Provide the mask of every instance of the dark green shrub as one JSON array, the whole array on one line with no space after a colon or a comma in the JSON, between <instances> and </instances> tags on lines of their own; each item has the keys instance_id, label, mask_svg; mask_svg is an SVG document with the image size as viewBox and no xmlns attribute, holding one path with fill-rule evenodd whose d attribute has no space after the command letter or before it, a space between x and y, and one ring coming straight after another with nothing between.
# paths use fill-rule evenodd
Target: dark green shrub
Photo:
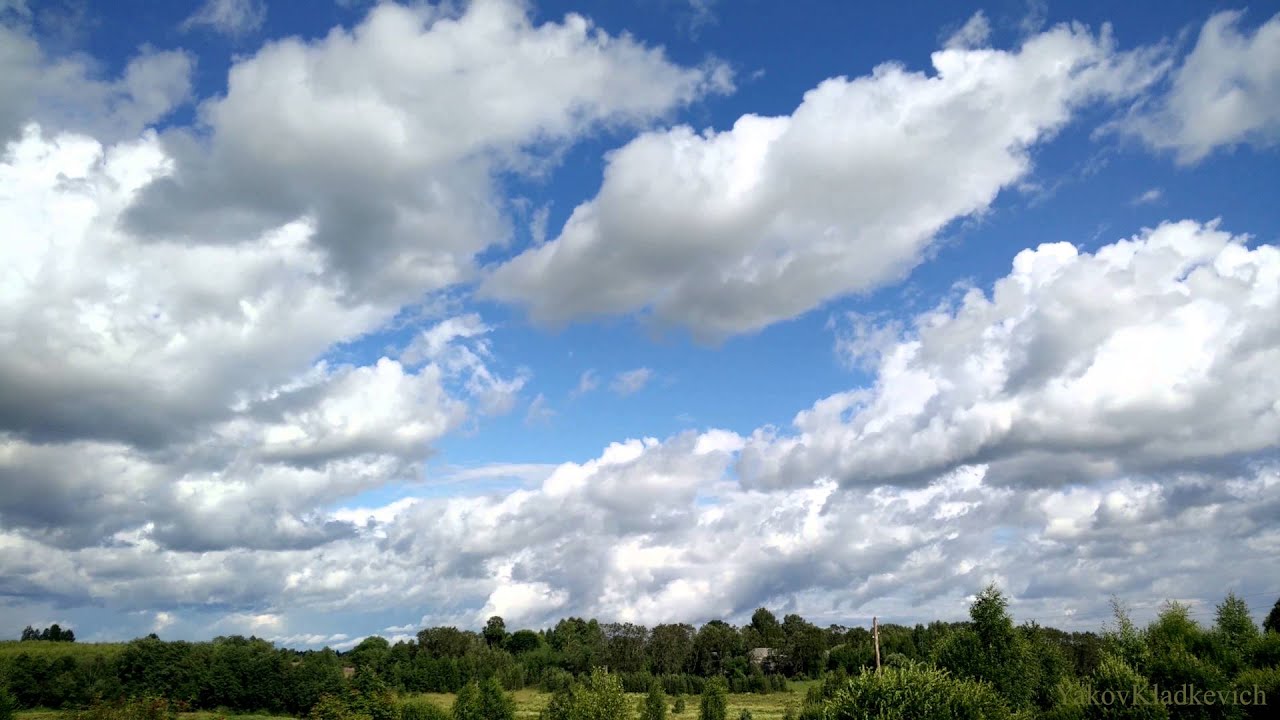
<instances>
[{"instance_id":1,"label":"dark green shrub","mask_svg":"<svg viewBox=\"0 0 1280 720\"><path fill-rule=\"evenodd\" d=\"M659 682L654 681L650 686L649 690L641 706L640 716L642 720L666 720L667 712L666 697Z\"/></svg>"},{"instance_id":2,"label":"dark green shrub","mask_svg":"<svg viewBox=\"0 0 1280 720\"><path fill-rule=\"evenodd\" d=\"M0 720L12 720L14 712L16 709L16 701L10 693L4 681L0 678Z\"/></svg>"},{"instance_id":3,"label":"dark green shrub","mask_svg":"<svg viewBox=\"0 0 1280 720\"><path fill-rule=\"evenodd\" d=\"M1244 717L1250 720L1266 718L1275 718L1280 715L1280 667L1260 668L1243 671L1235 680L1233 687L1242 694L1248 692L1248 705L1242 701L1246 698L1241 697L1240 709Z\"/></svg>"},{"instance_id":4,"label":"dark green shrub","mask_svg":"<svg viewBox=\"0 0 1280 720\"><path fill-rule=\"evenodd\" d=\"M673 714L683 714L686 710L686 701L683 695L677 695L673 703L672 710Z\"/></svg>"},{"instance_id":5,"label":"dark green shrub","mask_svg":"<svg viewBox=\"0 0 1280 720\"><path fill-rule=\"evenodd\" d=\"M1100 697L1109 692L1117 696L1122 693L1130 697L1136 692L1149 698L1151 690L1148 680L1119 657L1108 654L1103 657L1093 675L1087 689L1088 693L1079 701L1086 705L1086 717L1092 720L1162 720L1168 717L1168 711L1164 706L1154 702L1149 703L1117 702L1108 705L1090 702L1090 694L1094 697Z\"/></svg>"},{"instance_id":6,"label":"dark green shrub","mask_svg":"<svg viewBox=\"0 0 1280 720\"><path fill-rule=\"evenodd\" d=\"M726 720L727 714L727 700L728 690L726 681L720 677L715 677L706 683L701 698L699 720Z\"/></svg>"},{"instance_id":7,"label":"dark green shrub","mask_svg":"<svg viewBox=\"0 0 1280 720\"><path fill-rule=\"evenodd\" d=\"M450 713L434 703L424 699L413 699L400 702L399 713L400 720L449 720Z\"/></svg>"},{"instance_id":8,"label":"dark green shrub","mask_svg":"<svg viewBox=\"0 0 1280 720\"><path fill-rule=\"evenodd\" d=\"M849 679L828 698L818 698L816 705L807 702L801 717L819 717L825 720L1004 720L1013 717L1004 701L989 684L953 677L945 670L923 665L912 665L904 668L884 668L880 673L868 672Z\"/></svg>"}]
</instances>

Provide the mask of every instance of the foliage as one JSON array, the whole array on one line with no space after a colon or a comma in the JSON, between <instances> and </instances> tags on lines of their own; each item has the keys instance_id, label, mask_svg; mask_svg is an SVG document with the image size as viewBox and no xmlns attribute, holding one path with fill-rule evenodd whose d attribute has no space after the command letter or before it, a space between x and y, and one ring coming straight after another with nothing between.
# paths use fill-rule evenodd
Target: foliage
<instances>
[{"instance_id":1,"label":"foliage","mask_svg":"<svg viewBox=\"0 0 1280 720\"><path fill-rule=\"evenodd\" d=\"M1088 698L1095 693L1100 697L1106 692L1131 694L1137 691L1145 696L1150 694L1150 683L1121 657L1108 654L1102 660L1091 678L1091 683L1085 686L1086 694L1076 698L1062 698L1062 704L1084 705L1085 717L1091 720L1161 720L1168 717L1167 709L1159 703L1128 703L1116 702L1109 704L1091 703Z\"/></svg>"},{"instance_id":2,"label":"foliage","mask_svg":"<svg viewBox=\"0 0 1280 720\"><path fill-rule=\"evenodd\" d=\"M1280 667L1250 669L1238 675L1233 684L1235 689L1242 693L1246 691L1250 693L1249 704L1240 703L1243 717L1251 719L1272 718L1276 717L1276 705L1280 703ZM1260 701L1265 699L1265 703Z\"/></svg>"},{"instance_id":3,"label":"foliage","mask_svg":"<svg viewBox=\"0 0 1280 720\"><path fill-rule=\"evenodd\" d=\"M683 714L687 708L685 697L682 695L677 695L673 703L672 710L672 714Z\"/></svg>"},{"instance_id":4,"label":"foliage","mask_svg":"<svg viewBox=\"0 0 1280 720\"><path fill-rule=\"evenodd\" d=\"M309 711L307 717L311 720L371 720L368 715L360 713L353 707L348 698L341 695L326 694L322 696Z\"/></svg>"},{"instance_id":5,"label":"foliage","mask_svg":"<svg viewBox=\"0 0 1280 720\"><path fill-rule=\"evenodd\" d=\"M433 702L419 699L401 701L399 708L399 720L449 720L450 713Z\"/></svg>"},{"instance_id":6,"label":"foliage","mask_svg":"<svg viewBox=\"0 0 1280 720\"><path fill-rule=\"evenodd\" d=\"M641 707L640 716L641 720L667 720L667 707L666 696L663 691L660 683L653 682Z\"/></svg>"},{"instance_id":7,"label":"foliage","mask_svg":"<svg viewBox=\"0 0 1280 720\"><path fill-rule=\"evenodd\" d=\"M1013 717L1003 700L988 683L954 677L944 669L913 663L910 667L884 669L880 672L863 673L845 681L830 697L807 701L802 717L816 717L825 720L925 720L963 718L999 720Z\"/></svg>"},{"instance_id":8,"label":"foliage","mask_svg":"<svg viewBox=\"0 0 1280 720\"><path fill-rule=\"evenodd\" d=\"M479 683L473 681L463 686L457 694L451 712L451 720L488 720L482 713Z\"/></svg>"},{"instance_id":9,"label":"foliage","mask_svg":"<svg viewBox=\"0 0 1280 720\"><path fill-rule=\"evenodd\" d=\"M1265 619L1263 625L1264 632L1269 633L1280 633L1280 598L1278 598Z\"/></svg>"},{"instance_id":10,"label":"foliage","mask_svg":"<svg viewBox=\"0 0 1280 720\"><path fill-rule=\"evenodd\" d=\"M576 682L568 689L559 691L552 696L550 703L542 715L543 720L626 720L629 716L626 697L618 676L596 668L584 682Z\"/></svg>"},{"instance_id":11,"label":"foliage","mask_svg":"<svg viewBox=\"0 0 1280 720\"><path fill-rule=\"evenodd\" d=\"M699 720L725 720L727 716L727 701L728 687L722 678L716 677L707 683L701 696Z\"/></svg>"},{"instance_id":12,"label":"foliage","mask_svg":"<svg viewBox=\"0 0 1280 720\"><path fill-rule=\"evenodd\" d=\"M1041 686L1041 669L1026 638L1015 629L1007 609L1008 599L992 584L981 592L970 607L971 626L954 632L939 644L936 653L937 664L961 678L988 682L1015 709L1029 706L1036 699L1037 691Z\"/></svg>"},{"instance_id":13,"label":"foliage","mask_svg":"<svg viewBox=\"0 0 1280 720\"><path fill-rule=\"evenodd\" d=\"M14 712L17 708L17 704L4 682L0 681L0 720L12 720Z\"/></svg>"}]
</instances>

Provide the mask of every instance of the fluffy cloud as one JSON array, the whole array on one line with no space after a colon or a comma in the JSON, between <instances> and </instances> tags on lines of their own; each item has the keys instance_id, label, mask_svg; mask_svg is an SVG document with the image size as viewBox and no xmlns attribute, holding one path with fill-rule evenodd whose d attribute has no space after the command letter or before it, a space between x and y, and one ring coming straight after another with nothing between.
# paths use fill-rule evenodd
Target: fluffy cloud
<instances>
[{"instance_id":1,"label":"fluffy cloud","mask_svg":"<svg viewBox=\"0 0 1280 720\"><path fill-rule=\"evenodd\" d=\"M991 481L983 465L958 468L917 487L839 488L829 480L790 490L747 490L724 478L742 438L714 431L613 444L593 461L563 464L537 487L507 494L397 501L394 512L374 512L359 533L316 548L261 552L176 553L142 543L110 548L62 550L18 544L11 534L0 535L0 563L7 588L67 598L96 597L119 607L172 607L205 594L234 609L229 616L242 626L266 617L286 644L321 644L343 641L301 627L296 611L411 611L432 606L422 623L450 622L478 628L489 614L502 613L512 625L537 625L568 614L644 622L742 618L758 605L799 602L808 618L843 622L893 610L899 620L962 615L965 595L989 581L1000 581L1015 597L1015 614L1065 626L1095 628L1103 621L1106 595L1201 598L1205 588L1233 587L1258 602L1269 589L1257 579L1274 575L1279 537L1270 520L1280 508L1280 478L1274 465L1261 464L1227 482L1191 471L1173 472L1158 480L1115 477L1074 486L1020 492ZM1079 586L1092 588L1088 598L1080 598Z\"/></svg>"},{"instance_id":2,"label":"fluffy cloud","mask_svg":"<svg viewBox=\"0 0 1280 720\"><path fill-rule=\"evenodd\" d=\"M611 37L575 14L558 23L533 24L523 4L512 0L479 0L457 16L443 6L380 4L353 30L338 28L312 43L295 38L275 41L231 67L226 94L200 104L201 127L167 132L164 141L175 158L175 170L146 189L128 216L132 228L151 237L226 244L305 215L315 221L314 243L350 297L410 302L428 292L468 279L476 252L507 239L510 231L491 183L494 172L536 168L540 150L557 147L598 125L644 122L712 90L728 88L727 70L718 65L702 70L674 66L662 54L627 37Z\"/></svg>"},{"instance_id":3,"label":"fluffy cloud","mask_svg":"<svg viewBox=\"0 0 1280 720\"><path fill-rule=\"evenodd\" d=\"M920 483L963 464L986 463L991 481L1024 484L1055 484L1198 464L1230 474L1239 472L1238 459L1274 448L1280 431L1280 383L1272 370L1280 360L1280 250L1270 244L1253 247L1215 226L1191 222L1167 223L1087 255L1065 242L1022 251L989 296L975 288L955 308L941 307L916 319L912 333L891 344L880 343L875 386L827 397L795 417L796 435L758 432L743 454L740 470L745 483L769 487L826 475L848 485Z\"/></svg>"},{"instance_id":4,"label":"fluffy cloud","mask_svg":"<svg viewBox=\"0 0 1280 720\"><path fill-rule=\"evenodd\" d=\"M0 360L0 477L6 489L0 502L0 523L8 530L59 548L128 544L183 550L311 547L354 534L354 524L326 516L322 509L344 498L394 482L411 482L433 443L475 412L501 412L525 381L499 373L484 336L489 328L472 315L446 319L424 330L400 360L385 357L365 366L316 361L333 346L378 330L398 312L395 305L350 302L311 242L315 226L305 217L233 244L192 246L166 241L142 241L120 226L121 214L149 182L172 171L173 164L154 134L111 146L71 133L48 138L33 124L20 142L10 143L0 164L0 226L23 242L0 243L0 334L9 349Z\"/></svg>"},{"instance_id":5,"label":"fluffy cloud","mask_svg":"<svg viewBox=\"0 0 1280 720\"><path fill-rule=\"evenodd\" d=\"M743 116L728 131L698 133L686 126L644 134L609 156L602 187L594 199L577 207L558 237L496 268L481 287L486 296L528 304L533 320L553 325L592 315L649 311L660 324L688 327L697 337L713 340L759 329L845 294L872 289L897 278L918 263L935 234L953 220L985 210L1000 191L1028 173L1030 148L1069 121L1075 108L1101 97L1114 98L1139 91L1159 73L1150 53L1118 54L1106 30L1097 36L1078 26L1061 26L1030 39L1016 52L953 47L933 53L934 76L886 63L865 77L828 79L809 92L790 117Z\"/></svg>"},{"instance_id":6,"label":"fluffy cloud","mask_svg":"<svg viewBox=\"0 0 1280 720\"><path fill-rule=\"evenodd\" d=\"M1175 150L1179 163L1188 164L1202 160L1217 148L1248 144L1267 147L1280 139L1280 15L1274 16L1251 33L1241 31L1242 11L1225 11L1213 15L1202 28L1195 46L1179 67L1167 94L1134 116L1127 127L1154 148Z\"/></svg>"},{"instance_id":7,"label":"fluffy cloud","mask_svg":"<svg viewBox=\"0 0 1280 720\"><path fill-rule=\"evenodd\" d=\"M100 78L94 64L80 57L55 57L47 54L23 25L4 24L5 17L0 16L0 145L18 136L27 122L38 121L51 130L73 130L92 133L96 137L107 141L132 137L149 125L163 118L190 97L193 58L184 52L146 50L130 60L119 78Z\"/></svg>"}]
</instances>

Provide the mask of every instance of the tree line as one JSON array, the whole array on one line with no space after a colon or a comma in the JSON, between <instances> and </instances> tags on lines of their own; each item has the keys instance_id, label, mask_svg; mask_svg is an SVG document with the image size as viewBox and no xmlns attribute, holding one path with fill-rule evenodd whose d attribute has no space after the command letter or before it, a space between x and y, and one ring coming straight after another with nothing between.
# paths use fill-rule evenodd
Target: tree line
<instances>
[{"instance_id":1,"label":"tree line","mask_svg":"<svg viewBox=\"0 0 1280 720\"><path fill-rule=\"evenodd\" d=\"M501 617L493 617L479 632L450 627L425 628L412 639L393 643L374 635L346 652L285 650L257 637L221 636L210 642L164 641L153 635L116 646L112 653L89 653L93 645L66 646L68 653L30 652L13 642L0 655L0 705L73 709L159 697L174 707L291 714L325 720L434 720L437 709L411 700L416 692L456 693L455 709L466 714L471 703L495 713L505 692L532 686L553 693L546 720L609 720L649 716L690 696L700 697L698 714L717 713L719 693L786 691L786 679L822 679L797 706L798 720L878 716L867 707L892 717L934 717L921 710L941 703L961 716L1072 719L1111 717L1174 718L1240 718L1280 716L1256 714L1256 706L1218 704L1212 709L1160 702L1120 707L1089 702L1100 689L1169 688L1190 685L1219 695L1253 687L1270 694L1272 710L1280 703L1280 600L1259 631L1242 599L1230 594L1217 608L1213 626L1203 628L1183 605L1169 604L1147 628L1138 629L1118 604L1112 624L1103 632L1067 632L1030 623L1015 626L1004 595L992 586L976 597L966 622L879 626L881 669L875 670L875 641L867 628L818 627L791 613L781 620L762 607L740 628L716 619L698 628L685 624L639 625L570 617L547 629L508 631ZM645 693L644 702L600 715L628 693ZM898 707L914 707L913 714L893 714Z\"/></svg>"}]
</instances>

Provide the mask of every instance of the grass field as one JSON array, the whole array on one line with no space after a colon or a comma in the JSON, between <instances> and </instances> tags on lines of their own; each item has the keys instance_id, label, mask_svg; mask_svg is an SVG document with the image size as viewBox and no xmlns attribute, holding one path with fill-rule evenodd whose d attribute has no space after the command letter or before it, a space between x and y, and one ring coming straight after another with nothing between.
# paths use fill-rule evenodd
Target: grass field
<instances>
[{"instance_id":1,"label":"grass field","mask_svg":"<svg viewBox=\"0 0 1280 720\"><path fill-rule=\"evenodd\" d=\"M181 720L217 720L221 718L234 718L238 720L297 720L287 716L276 716L261 714L253 714L235 715L227 713L219 713L211 711L199 711L178 714ZM63 712L55 710L21 710L14 713L14 720L60 720Z\"/></svg>"},{"instance_id":2,"label":"grass field","mask_svg":"<svg viewBox=\"0 0 1280 720\"><path fill-rule=\"evenodd\" d=\"M811 681L790 682L791 692L781 692L764 695L752 694L729 694L728 699L728 718L736 720L744 709L750 711L754 720L780 720L788 706L798 708ZM516 717L520 720L533 720L549 702L550 693L527 689L513 693L516 704ZM671 720L697 720L699 697L695 695L685 696L686 704L685 712L680 715L670 715ZM446 709L450 708L454 698L453 694L420 694L411 697L426 699ZM627 694L632 703L637 704L644 698L644 694Z\"/></svg>"},{"instance_id":3,"label":"grass field","mask_svg":"<svg viewBox=\"0 0 1280 720\"><path fill-rule=\"evenodd\" d=\"M728 694L728 716L730 720L736 720L743 709L751 711L754 720L780 720L789 705L798 709L807 689L815 681L794 681L789 683L790 692L778 692L765 695L751 694ZM533 720L547 706L551 694L531 689L513 692L516 705L516 717L520 720ZM294 720L291 718L258 714L235 715L208 711L180 713L180 720L217 720L221 718L234 718L238 720ZM23 710L15 712L13 720L60 720L61 712L54 710ZM699 697L695 695L687 695L685 713L678 715L670 715L671 720L697 720ZM453 705L454 694L414 694L403 698L421 698L447 709ZM644 694L627 694L632 703L638 705Z\"/></svg>"}]
</instances>

